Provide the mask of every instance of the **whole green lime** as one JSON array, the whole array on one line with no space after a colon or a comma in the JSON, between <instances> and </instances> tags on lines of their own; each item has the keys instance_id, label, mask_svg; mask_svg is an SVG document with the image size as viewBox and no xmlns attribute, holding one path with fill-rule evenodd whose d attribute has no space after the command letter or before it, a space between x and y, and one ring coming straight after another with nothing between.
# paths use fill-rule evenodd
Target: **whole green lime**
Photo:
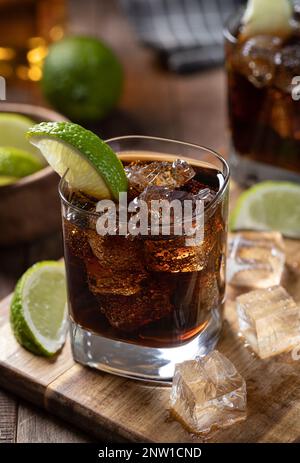
<instances>
[{"instance_id":1,"label":"whole green lime","mask_svg":"<svg viewBox=\"0 0 300 463\"><path fill-rule=\"evenodd\" d=\"M99 40L91 37L76 36L66 38L50 46L43 68L42 89L45 96L52 105L58 110L74 120L92 120L104 118L117 103L121 94L123 77L121 65L112 50Z\"/></svg>"}]
</instances>

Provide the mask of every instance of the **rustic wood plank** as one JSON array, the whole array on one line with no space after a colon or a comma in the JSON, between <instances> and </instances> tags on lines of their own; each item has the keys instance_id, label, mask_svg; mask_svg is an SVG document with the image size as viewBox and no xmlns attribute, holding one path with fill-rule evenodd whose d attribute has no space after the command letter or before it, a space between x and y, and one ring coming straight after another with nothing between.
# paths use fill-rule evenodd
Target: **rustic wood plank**
<instances>
[{"instance_id":1,"label":"rustic wood plank","mask_svg":"<svg viewBox=\"0 0 300 463\"><path fill-rule=\"evenodd\" d=\"M6 324L0 328L0 386L7 388L12 392L18 393L22 390L21 396L42 406L44 401L44 393L47 386L55 379L74 365L74 362L71 355L70 344L67 343L60 354L54 358L48 359L33 355L21 347L17 342L12 334L10 325L6 320ZM6 365L12 365L8 369Z\"/></svg>"},{"instance_id":2,"label":"rustic wood plank","mask_svg":"<svg viewBox=\"0 0 300 463\"><path fill-rule=\"evenodd\" d=\"M3 299L0 303L0 328L5 325L7 324L7 322L9 314L9 308L12 296L10 295L7 296L7 297Z\"/></svg>"},{"instance_id":3,"label":"rustic wood plank","mask_svg":"<svg viewBox=\"0 0 300 463\"><path fill-rule=\"evenodd\" d=\"M11 443L15 442L16 436L17 410L17 401L9 394L5 392L0 390L0 443Z\"/></svg>"},{"instance_id":4,"label":"rustic wood plank","mask_svg":"<svg viewBox=\"0 0 300 463\"><path fill-rule=\"evenodd\" d=\"M91 438L80 432L65 422L61 421L45 412L37 409L26 403L22 403L19 407L18 416L18 420L17 443L24 443L88 443L93 441Z\"/></svg>"},{"instance_id":5,"label":"rustic wood plank","mask_svg":"<svg viewBox=\"0 0 300 463\"><path fill-rule=\"evenodd\" d=\"M170 434L178 436L178 432L174 432L176 428L182 429L178 423L169 423L167 411L164 406L168 400L170 390L169 387L156 387L140 382L125 379L99 372L95 372L76 364L72 369L48 387L46 395L46 408L54 412L56 408L62 416L67 419L70 412L81 417L80 425L102 438L102 430L105 429L115 434L118 440L122 439L141 442L162 441L167 440ZM185 441L189 437L188 433L183 432ZM77 400L79 394L83 400ZM85 391L83 395L81 391Z\"/></svg>"}]
</instances>

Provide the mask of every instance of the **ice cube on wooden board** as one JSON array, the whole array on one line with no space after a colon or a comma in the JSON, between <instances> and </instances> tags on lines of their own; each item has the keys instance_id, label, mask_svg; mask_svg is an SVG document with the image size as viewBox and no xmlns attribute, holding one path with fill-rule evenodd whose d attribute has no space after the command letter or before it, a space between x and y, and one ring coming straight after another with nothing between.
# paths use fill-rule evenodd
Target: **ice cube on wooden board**
<instances>
[{"instance_id":1,"label":"ice cube on wooden board","mask_svg":"<svg viewBox=\"0 0 300 463\"><path fill-rule=\"evenodd\" d=\"M214 427L226 427L246 418L246 385L245 381L236 369L232 362L219 352L215 350L204 357L193 360L183 362L176 365L171 394L171 414L187 428L190 432L197 433L207 433Z\"/></svg>"},{"instance_id":2,"label":"ice cube on wooden board","mask_svg":"<svg viewBox=\"0 0 300 463\"><path fill-rule=\"evenodd\" d=\"M282 286L274 286L269 288L254 290L237 297L236 302L237 314L241 333L254 351L259 357L263 359L288 351L292 350L295 346L300 345L300 308Z\"/></svg>"},{"instance_id":3,"label":"ice cube on wooden board","mask_svg":"<svg viewBox=\"0 0 300 463\"><path fill-rule=\"evenodd\" d=\"M241 233L231 234L229 238L227 268L227 282L234 286L242 286L252 288L265 288L280 284L283 275L285 262L284 242L282 236L279 232L239 232Z\"/></svg>"}]
</instances>

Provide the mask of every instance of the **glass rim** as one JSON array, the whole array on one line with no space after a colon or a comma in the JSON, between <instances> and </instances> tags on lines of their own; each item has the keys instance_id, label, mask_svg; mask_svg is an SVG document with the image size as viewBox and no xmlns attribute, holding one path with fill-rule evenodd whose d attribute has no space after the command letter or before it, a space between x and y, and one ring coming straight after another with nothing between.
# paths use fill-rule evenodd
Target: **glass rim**
<instances>
[{"instance_id":1,"label":"glass rim","mask_svg":"<svg viewBox=\"0 0 300 463\"><path fill-rule=\"evenodd\" d=\"M233 18L238 17L238 15L242 13L246 8L245 5L241 5L236 11L229 16L225 22L223 29L223 37L231 43L237 43L238 41L237 37L236 37L231 33L230 26L230 22Z\"/></svg>"},{"instance_id":2,"label":"glass rim","mask_svg":"<svg viewBox=\"0 0 300 463\"><path fill-rule=\"evenodd\" d=\"M222 156L212 149L204 146L178 140L160 137L139 135L127 135L123 136L115 137L104 140L106 144L116 141L139 139L151 140L161 142L167 142L177 144L204 151L210 154L219 160L225 169L225 172L221 172L224 177L224 182L213 200L204 208L204 212L208 211L219 201L223 194L226 189L229 182L230 174L229 164L227 162ZM81 214L85 214L89 216L99 217L100 213L88 211L78 206L71 203L65 196L63 192L63 186L68 183L65 179L68 169L61 178L59 182L58 189L59 195L62 202L66 205L72 208Z\"/></svg>"}]
</instances>

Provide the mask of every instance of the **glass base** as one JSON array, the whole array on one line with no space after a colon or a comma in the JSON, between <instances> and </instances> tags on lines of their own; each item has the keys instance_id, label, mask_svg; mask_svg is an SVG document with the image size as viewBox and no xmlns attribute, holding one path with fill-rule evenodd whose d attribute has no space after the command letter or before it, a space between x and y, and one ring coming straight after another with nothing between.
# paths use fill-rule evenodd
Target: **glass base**
<instances>
[{"instance_id":1,"label":"glass base","mask_svg":"<svg viewBox=\"0 0 300 463\"><path fill-rule=\"evenodd\" d=\"M165 382L171 381L174 373L175 364L201 356L205 355L214 348L219 338L222 324L221 318L219 310L213 310L211 318L206 328L195 338L191 341L180 346L169 348L158 348L146 347L124 342L116 341L96 334L85 329L70 320L71 341L74 360L84 365L110 373L130 378L148 381Z\"/></svg>"},{"instance_id":2,"label":"glass base","mask_svg":"<svg viewBox=\"0 0 300 463\"><path fill-rule=\"evenodd\" d=\"M235 181L241 185L247 187L264 180L282 180L300 182L300 174L273 166L269 164L261 163L239 155L231 148L230 160L231 174Z\"/></svg>"}]
</instances>

